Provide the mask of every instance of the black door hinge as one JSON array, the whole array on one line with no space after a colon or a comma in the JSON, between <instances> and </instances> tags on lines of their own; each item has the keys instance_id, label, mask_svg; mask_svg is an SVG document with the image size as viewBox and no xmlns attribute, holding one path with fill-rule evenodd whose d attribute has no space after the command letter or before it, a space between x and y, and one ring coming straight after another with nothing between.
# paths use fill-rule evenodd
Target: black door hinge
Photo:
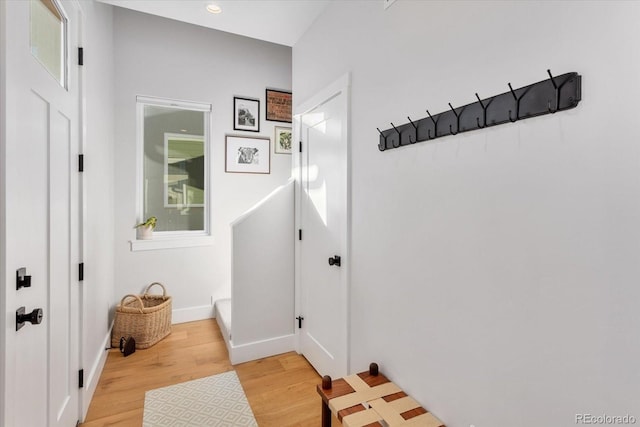
<instances>
[{"instance_id":1,"label":"black door hinge","mask_svg":"<svg viewBox=\"0 0 640 427\"><path fill-rule=\"evenodd\" d=\"M300 242L302 239L302 231L300 228L299 231L298 235Z\"/></svg>"},{"instance_id":2,"label":"black door hinge","mask_svg":"<svg viewBox=\"0 0 640 427\"><path fill-rule=\"evenodd\" d=\"M78 157L78 171L80 172L84 172L84 155L82 154L81 153Z\"/></svg>"},{"instance_id":3,"label":"black door hinge","mask_svg":"<svg viewBox=\"0 0 640 427\"><path fill-rule=\"evenodd\" d=\"M298 328L301 329L302 327L302 322L304 319L304 317L300 316L299 316L295 318L297 319L295 320L298 320Z\"/></svg>"},{"instance_id":4,"label":"black door hinge","mask_svg":"<svg viewBox=\"0 0 640 427\"><path fill-rule=\"evenodd\" d=\"M78 386L79 388L83 388L84 386L84 371L85 370L81 369L78 372Z\"/></svg>"},{"instance_id":5,"label":"black door hinge","mask_svg":"<svg viewBox=\"0 0 640 427\"><path fill-rule=\"evenodd\" d=\"M83 47L78 47L78 65L83 66L84 64L84 52Z\"/></svg>"},{"instance_id":6,"label":"black door hinge","mask_svg":"<svg viewBox=\"0 0 640 427\"><path fill-rule=\"evenodd\" d=\"M80 263L79 266L79 276L78 280L81 281L85 280L84 279L84 263Z\"/></svg>"},{"instance_id":7,"label":"black door hinge","mask_svg":"<svg viewBox=\"0 0 640 427\"><path fill-rule=\"evenodd\" d=\"M299 152L302 153L302 141L299 141Z\"/></svg>"}]
</instances>

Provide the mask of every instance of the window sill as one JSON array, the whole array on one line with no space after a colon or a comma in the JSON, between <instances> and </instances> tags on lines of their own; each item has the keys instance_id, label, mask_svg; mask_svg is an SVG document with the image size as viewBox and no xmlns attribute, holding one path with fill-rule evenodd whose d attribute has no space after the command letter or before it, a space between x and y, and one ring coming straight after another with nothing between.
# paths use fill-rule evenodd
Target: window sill
<instances>
[{"instance_id":1,"label":"window sill","mask_svg":"<svg viewBox=\"0 0 640 427\"><path fill-rule=\"evenodd\" d=\"M204 236L178 237L160 237L149 240L129 240L131 252L140 251L182 248L212 246L214 242L213 236Z\"/></svg>"}]
</instances>

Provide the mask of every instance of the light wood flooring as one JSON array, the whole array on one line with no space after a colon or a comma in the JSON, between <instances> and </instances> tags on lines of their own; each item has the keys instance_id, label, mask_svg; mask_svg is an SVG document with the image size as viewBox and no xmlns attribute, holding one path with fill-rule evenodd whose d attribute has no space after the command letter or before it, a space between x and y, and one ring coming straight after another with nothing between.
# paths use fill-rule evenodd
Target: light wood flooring
<instances>
[{"instance_id":1,"label":"light wood flooring","mask_svg":"<svg viewBox=\"0 0 640 427\"><path fill-rule=\"evenodd\" d=\"M110 349L105 367L101 376L83 427L115 426L138 427L142 425L145 391L213 375L235 369L260 427L317 426L321 425L321 410L320 397L315 390L322 379L304 357L293 352L232 366L221 334L215 319L173 325L171 335L149 349L137 351L124 359L118 349Z\"/></svg>"}]
</instances>

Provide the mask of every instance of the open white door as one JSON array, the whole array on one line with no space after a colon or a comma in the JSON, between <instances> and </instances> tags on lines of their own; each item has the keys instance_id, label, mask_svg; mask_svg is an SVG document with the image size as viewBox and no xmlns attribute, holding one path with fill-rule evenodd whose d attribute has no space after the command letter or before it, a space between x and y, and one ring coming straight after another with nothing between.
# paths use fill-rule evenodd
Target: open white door
<instances>
[{"instance_id":1,"label":"open white door","mask_svg":"<svg viewBox=\"0 0 640 427\"><path fill-rule=\"evenodd\" d=\"M300 351L321 375L340 377L348 374L348 338L349 252L348 229L349 225L348 144L348 130L349 80L347 75L321 92L301 108L302 114L298 115L301 146L300 189L298 193L299 219L302 238L299 242L299 280L301 326L299 339Z\"/></svg>"},{"instance_id":2,"label":"open white door","mask_svg":"<svg viewBox=\"0 0 640 427\"><path fill-rule=\"evenodd\" d=\"M6 155L4 167L6 175L5 190L6 213L3 245L5 249L5 304L2 308L5 316L4 371L4 418L0 424L7 426L30 426L69 427L76 425L79 418L79 295L78 266L80 261L79 248L79 225L78 164L80 124L79 117L80 103L77 54L80 13L77 1L33 0L29 1L7 1L2 9L6 35L4 48L6 55L6 126L4 140ZM41 323L37 324L37 315L18 329L19 323L14 313L22 306L27 314L41 309ZM30 287L17 288L17 271L23 267L30 278Z\"/></svg>"}]
</instances>

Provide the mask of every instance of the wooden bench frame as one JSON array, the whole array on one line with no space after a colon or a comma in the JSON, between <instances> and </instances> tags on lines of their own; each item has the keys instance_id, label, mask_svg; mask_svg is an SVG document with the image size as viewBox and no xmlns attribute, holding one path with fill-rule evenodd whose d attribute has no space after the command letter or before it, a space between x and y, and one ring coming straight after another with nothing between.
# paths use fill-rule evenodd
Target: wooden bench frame
<instances>
[{"instance_id":1,"label":"wooden bench frame","mask_svg":"<svg viewBox=\"0 0 640 427\"><path fill-rule=\"evenodd\" d=\"M322 384L317 386L317 390L322 398L322 427L331 427L332 413L346 427L373 426L388 427L402 426L429 427L446 427L439 420L378 371L377 363L371 363L368 371L334 380L329 376L323 376Z\"/></svg>"}]
</instances>

